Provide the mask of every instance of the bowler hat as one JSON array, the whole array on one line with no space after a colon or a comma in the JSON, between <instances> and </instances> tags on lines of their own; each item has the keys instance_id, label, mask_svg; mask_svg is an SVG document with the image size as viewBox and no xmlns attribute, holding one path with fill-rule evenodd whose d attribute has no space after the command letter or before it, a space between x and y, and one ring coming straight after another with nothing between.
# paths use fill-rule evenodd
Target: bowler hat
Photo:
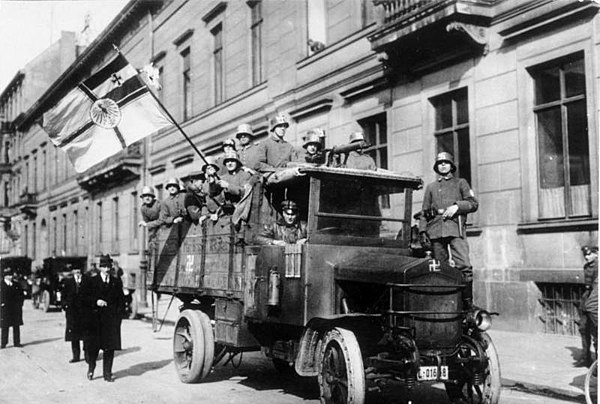
<instances>
[{"instance_id":1,"label":"bowler hat","mask_svg":"<svg viewBox=\"0 0 600 404\"><path fill-rule=\"evenodd\" d=\"M296 213L298 210L297 204L294 201L290 200L284 200L281 204L281 208L283 212L290 213Z\"/></svg>"},{"instance_id":2,"label":"bowler hat","mask_svg":"<svg viewBox=\"0 0 600 404\"><path fill-rule=\"evenodd\" d=\"M105 255L101 255L99 261L99 267L111 267L113 262L111 257L107 254Z\"/></svg>"}]
</instances>

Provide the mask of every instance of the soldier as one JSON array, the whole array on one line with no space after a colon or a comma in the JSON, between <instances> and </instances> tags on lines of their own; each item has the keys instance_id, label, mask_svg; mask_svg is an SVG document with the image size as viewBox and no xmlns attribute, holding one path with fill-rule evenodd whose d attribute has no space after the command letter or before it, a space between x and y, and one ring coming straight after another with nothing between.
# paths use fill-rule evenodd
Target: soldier
<instances>
[{"instance_id":1,"label":"soldier","mask_svg":"<svg viewBox=\"0 0 600 404\"><path fill-rule=\"evenodd\" d=\"M376 164L372 157L364 153L362 148L355 151L350 151L346 156L344 160L343 166L347 168L355 169L372 170L377 170ZM351 133L349 137L349 143L364 142L365 140L364 135L362 131L357 131Z\"/></svg>"},{"instance_id":2,"label":"soldier","mask_svg":"<svg viewBox=\"0 0 600 404\"><path fill-rule=\"evenodd\" d=\"M160 203L156 198L153 188L149 186L143 186L140 197L142 200L141 213L142 217L142 221L139 222L139 226L147 227L148 231L148 249L153 250L155 246L158 230L161 224L160 220L160 213L161 207Z\"/></svg>"},{"instance_id":3,"label":"soldier","mask_svg":"<svg viewBox=\"0 0 600 404\"><path fill-rule=\"evenodd\" d=\"M165 189L170 193L163 201L161 205L160 216L160 223L169 226L173 224L182 222L186 214L184 203L184 195L180 191L179 181L175 178L169 179L165 185Z\"/></svg>"},{"instance_id":4,"label":"soldier","mask_svg":"<svg viewBox=\"0 0 600 404\"><path fill-rule=\"evenodd\" d=\"M13 329L13 347L22 347L20 340L20 327L23 323L22 310L24 299L23 291L18 283L13 281L13 273L12 269L8 267L3 270L3 280L0 284L0 318L1 330L0 334L1 340L0 345L0 349L4 349L8 342L9 327Z\"/></svg>"},{"instance_id":5,"label":"soldier","mask_svg":"<svg viewBox=\"0 0 600 404\"><path fill-rule=\"evenodd\" d=\"M284 244L303 244L306 242L307 232L306 223L299 221L297 204L294 201L286 200L281 203L282 219L270 225L265 225L263 231L258 234L255 241L259 244L268 245L286 246Z\"/></svg>"},{"instance_id":6,"label":"soldier","mask_svg":"<svg viewBox=\"0 0 600 404\"><path fill-rule=\"evenodd\" d=\"M254 137L253 131L251 125L247 124L242 124L237 127L236 136L240 144L238 155L239 159L242 164L242 169L251 173L252 174L256 174L255 168L258 163L258 147L259 143L252 141Z\"/></svg>"},{"instance_id":7,"label":"soldier","mask_svg":"<svg viewBox=\"0 0 600 404\"><path fill-rule=\"evenodd\" d=\"M598 336L598 271L597 267L598 253L598 246L585 246L581 249L585 260L584 271L585 291L581 300L579 310L580 318L579 329L582 339L582 354L574 366L578 367L589 367L592 363L591 344L592 346L592 340L597 354Z\"/></svg>"},{"instance_id":8,"label":"soldier","mask_svg":"<svg viewBox=\"0 0 600 404\"><path fill-rule=\"evenodd\" d=\"M225 202L223 194L211 195L211 188L215 187L216 182L218 179L218 173L220 170L220 166L208 159L202 168L205 178L201 188L203 195L205 195L206 212L213 221L218 221L219 211L221 207Z\"/></svg>"},{"instance_id":9,"label":"soldier","mask_svg":"<svg viewBox=\"0 0 600 404\"><path fill-rule=\"evenodd\" d=\"M190 173L188 177L189 179L189 183L187 187L187 192L185 196L184 203L185 208L192 222L201 224L206 218L208 212L206 208L205 194L203 193L202 189L204 178L204 172L198 170Z\"/></svg>"},{"instance_id":10,"label":"soldier","mask_svg":"<svg viewBox=\"0 0 600 404\"><path fill-rule=\"evenodd\" d=\"M224 155L236 151L236 144L234 139L233 138L229 138L224 141L223 140L222 147L223 155L218 158L216 163L223 172L226 168L224 162Z\"/></svg>"},{"instance_id":11,"label":"soldier","mask_svg":"<svg viewBox=\"0 0 600 404\"><path fill-rule=\"evenodd\" d=\"M251 186L252 175L242 170L241 169L241 163L235 151L224 154L223 159L227 172L221 176L221 178L210 185L210 193L213 197L223 193L223 198L227 205L231 207L235 206L240 200ZM230 207L229 211L233 211Z\"/></svg>"},{"instance_id":12,"label":"soldier","mask_svg":"<svg viewBox=\"0 0 600 404\"><path fill-rule=\"evenodd\" d=\"M289 124L285 117L281 116L276 116L271 123L271 135L265 140L259 144L257 150L258 162L254 168L258 171L263 173L270 172L274 172L276 168L286 167L288 162L294 161L298 161L298 154L295 148L284 139Z\"/></svg>"},{"instance_id":13,"label":"soldier","mask_svg":"<svg viewBox=\"0 0 600 404\"><path fill-rule=\"evenodd\" d=\"M75 363L80 361L81 346L80 341L83 341L82 322L82 311L81 294L83 278L81 268L72 268L72 277L65 279L62 284L62 307L65 312L66 321L65 334L65 341L71 341L72 358L68 363Z\"/></svg>"},{"instance_id":14,"label":"soldier","mask_svg":"<svg viewBox=\"0 0 600 404\"><path fill-rule=\"evenodd\" d=\"M103 349L103 376L105 381L110 382L114 381L112 374L112 366L114 358L114 350L121 350L121 336L120 329L124 306L123 286L120 279L110 274L112 266L112 258L108 255L101 255L99 263L100 274L85 281L82 286L82 303L85 313L84 338L84 348L87 354L88 370L87 379L92 381L99 350Z\"/></svg>"},{"instance_id":15,"label":"soldier","mask_svg":"<svg viewBox=\"0 0 600 404\"><path fill-rule=\"evenodd\" d=\"M315 128L308 131L304 141L303 147L306 151L304 158L305 162L309 163L318 164L325 164L325 156L322 150L323 145L323 141L325 134L323 130L319 128Z\"/></svg>"},{"instance_id":16,"label":"soldier","mask_svg":"<svg viewBox=\"0 0 600 404\"><path fill-rule=\"evenodd\" d=\"M451 252L455 267L461 271L466 285L463 296L465 308L471 308L473 294L472 290L473 274L469 258L469 248L466 235L466 222L467 214L477 210L478 204L473 192L465 179L456 177L453 174L456 170L452 154L443 151L437 155L433 169L439 175L435 182L428 184L425 190L419 227L420 236L423 245L432 245L434 257L441 261L449 261L448 247Z\"/></svg>"}]
</instances>

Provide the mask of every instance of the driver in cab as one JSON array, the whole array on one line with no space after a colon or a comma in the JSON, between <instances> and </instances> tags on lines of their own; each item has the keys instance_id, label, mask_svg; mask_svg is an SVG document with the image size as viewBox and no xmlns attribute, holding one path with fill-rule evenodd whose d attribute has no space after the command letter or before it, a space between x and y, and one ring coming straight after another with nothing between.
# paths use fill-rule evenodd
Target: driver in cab
<instances>
[{"instance_id":1,"label":"driver in cab","mask_svg":"<svg viewBox=\"0 0 600 404\"><path fill-rule=\"evenodd\" d=\"M270 225L265 225L264 229L257 235L256 240L258 244L284 246L287 244L305 244L307 235L306 223L298 220L298 208L296 203L290 200L286 200L281 203L282 219Z\"/></svg>"}]
</instances>

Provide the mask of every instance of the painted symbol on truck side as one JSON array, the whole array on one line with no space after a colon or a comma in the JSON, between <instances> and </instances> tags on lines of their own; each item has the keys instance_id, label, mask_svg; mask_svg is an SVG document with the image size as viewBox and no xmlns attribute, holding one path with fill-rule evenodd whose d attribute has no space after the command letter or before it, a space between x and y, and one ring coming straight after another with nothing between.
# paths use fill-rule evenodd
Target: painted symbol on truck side
<instances>
[{"instance_id":1,"label":"painted symbol on truck side","mask_svg":"<svg viewBox=\"0 0 600 404\"><path fill-rule=\"evenodd\" d=\"M188 272L193 272L194 257L195 256L190 254L186 256L186 260L185 271Z\"/></svg>"}]
</instances>

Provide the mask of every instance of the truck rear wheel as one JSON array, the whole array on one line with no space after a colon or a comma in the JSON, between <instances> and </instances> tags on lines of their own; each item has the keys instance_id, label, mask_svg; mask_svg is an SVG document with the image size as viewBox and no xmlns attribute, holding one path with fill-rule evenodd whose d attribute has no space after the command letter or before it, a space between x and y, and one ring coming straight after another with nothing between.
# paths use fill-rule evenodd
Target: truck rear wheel
<instances>
[{"instance_id":1,"label":"truck rear wheel","mask_svg":"<svg viewBox=\"0 0 600 404\"><path fill-rule=\"evenodd\" d=\"M180 314L175 327L173 341L174 363L179 379L184 383L196 383L201 380L203 372L204 360L204 334L201 316L201 312L194 310L184 310Z\"/></svg>"},{"instance_id":2,"label":"truck rear wheel","mask_svg":"<svg viewBox=\"0 0 600 404\"><path fill-rule=\"evenodd\" d=\"M322 404L363 404L365 400L365 393L366 389L364 367L360 347L353 332L342 328L334 328L327 333L323 340L320 356L321 360L318 378L320 389L320 399Z\"/></svg>"},{"instance_id":3,"label":"truck rear wheel","mask_svg":"<svg viewBox=\"0 0 600 404\"><path fill-rule=\"evenodd\" d=\"M487 365L483 371L481 383L476 385L470 380L466 380L472 372L458 370L464 378L460 380L458 385L450 383L446 383L446 390L449 397L452 400L460 398L474 404L498 404L500 396L501 384L500 368L498 354L492 340L486 333L482 333L482 339L486 347L484 352L487 359ZM466 354L471 356L471 351Z\"/></svg>"},{"instance_id":4,"label":"truck rear wheel","mask_svg":"<svg viewBox=\"0 0 600 404\"><path fill-rule=\"evenodd\" d=\"M44 313L48 312L50 308L50 295L49 291L45 290L42 293L41 302L41 306Z\"/></svg>"}]
</instances>

